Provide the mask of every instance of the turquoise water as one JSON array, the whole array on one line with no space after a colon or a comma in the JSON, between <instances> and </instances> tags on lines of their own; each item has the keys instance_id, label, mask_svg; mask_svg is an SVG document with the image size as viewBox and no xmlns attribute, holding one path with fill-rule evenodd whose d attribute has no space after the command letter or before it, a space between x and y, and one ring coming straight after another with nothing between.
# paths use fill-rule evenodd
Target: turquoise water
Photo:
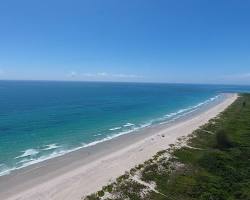
<instances>
[{"instance_id":1,"label":"turquoise water","mask_svg":"<svg viewBox=\"0 0 250 200\"><path fill-rule=\"evenodd\" d=\"M8 173L12 170L30 165L53 157L107 140L122 134L128 134L135 130L155 124L170 120L193 110L220 97L221 92L250 91L250 87L228 86L192 85L176 84L160 84L114 83L48 82L0 81L0 175Z\"/></svg>"}]
</instances>

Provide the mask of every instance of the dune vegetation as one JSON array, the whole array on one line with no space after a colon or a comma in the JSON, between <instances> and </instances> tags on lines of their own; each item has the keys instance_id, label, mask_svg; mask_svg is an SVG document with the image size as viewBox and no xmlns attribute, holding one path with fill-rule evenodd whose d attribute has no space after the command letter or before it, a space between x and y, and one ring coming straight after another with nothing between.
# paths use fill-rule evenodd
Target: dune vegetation
<instances>
[{"instance_id":1,"label":"dune vegetation","mask_svg":"<svg viewBox=\"0 0 250 200\"><path fill-rule=\"evenodd\" d=\"M89 200L109 199L120 200L128 199L135 200L145 199L148 200L212 200L250 200L250 94L242 94L232 105L217 117L211 120L205 125L201 127L186 138L180 138L176 144L165 150L157 153L153 158L127 172L110 185L106 186L100 191L82 199Z\"/></svg>"}]
</instances>

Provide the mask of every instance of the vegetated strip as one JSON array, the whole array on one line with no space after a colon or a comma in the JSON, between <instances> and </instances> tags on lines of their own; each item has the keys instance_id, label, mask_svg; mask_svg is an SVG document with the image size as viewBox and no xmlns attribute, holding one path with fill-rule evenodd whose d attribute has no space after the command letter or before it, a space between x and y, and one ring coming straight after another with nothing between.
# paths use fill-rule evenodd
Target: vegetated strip
<instances>
[{"instance_id":1,"label":"vegetated strip","mask_svg":"<svg viewBox=\"0 0 250 200\"><path fill-rule=\"evenodd\" d=\"M216 118L212 119L208 123L192 133L188 138L181 138L177 144L173 145L169 149L159 152L151 159L127 172L113 183L105 187L96 193L82 199L93 200L105 199L122 200L126 199L137 200L143 199L148 200L178 200L176 199L189 200L250 200L250 94L241 94L239 98L228 108Z\"/></svg>"}]
</instances>

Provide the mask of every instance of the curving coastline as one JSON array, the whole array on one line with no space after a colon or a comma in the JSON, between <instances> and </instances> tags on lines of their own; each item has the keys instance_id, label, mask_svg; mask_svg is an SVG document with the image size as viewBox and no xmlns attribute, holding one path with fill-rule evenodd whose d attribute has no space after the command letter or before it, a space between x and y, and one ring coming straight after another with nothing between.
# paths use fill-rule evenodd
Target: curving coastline
<instances>
[{"instance_id":1,"label":"curving coastline","mask_svg":"<svg viewBox=\"0 0 250 200\"><path fill-rule=\"evenodd\" d=\"M164 124L157 126L144 129L142 134L128 134L112 140L74 152L68 154L64 156L52 159L17 171L10 175L6 176L0 177L0 199L24 199L28 200L45 199L79 199L83 196L99 189L111 179L115 178L136 165L143 162L151 157L157 152L168 147L171 144L175 142L177 138L188 134L225 109L237 98L237 94L227 94L227 97L221 102L205 109L197 114L192 113L183 120L178 120L171 124Z\"/></svg>"},{"instance_id":2,"label":"curving coastline","mask_svg":"<svg viewBox=\"0 0 250 200\"><path fill-rule=\"evenodd\" d=\"M130 134L134 132L143 132L142 130L149 127L168 123L172 123L178 120L200 111L208 106L212 106L225 98L225 94L217 94L217 95L196 104L183 108L181 108L175 112L171 112L160 117L151 119L140 124L135 124L128 122L116 127L110 128L111 133L103 137L103 133L98 133L93 136L93 141L87 142L80 142L79 145L69 148L61 144L55 143L48 144L46 145L29 147L29 148L21 151L12 159L12 163L16 163L10 167L4 163L0 163L0 176L7 175L17 170L51 159L64 155L68 153L72 152L88 147L96 145L126 134Z\"/></svg>"}]
</instances>

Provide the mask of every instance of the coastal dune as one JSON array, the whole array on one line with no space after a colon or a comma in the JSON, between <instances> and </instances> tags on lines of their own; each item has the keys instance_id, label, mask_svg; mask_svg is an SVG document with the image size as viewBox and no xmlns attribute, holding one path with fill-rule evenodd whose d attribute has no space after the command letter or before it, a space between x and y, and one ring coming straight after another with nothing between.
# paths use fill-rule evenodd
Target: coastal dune
<instances>
[{"instance_id":1,"label":"coastal dune","mask_svg":"<svg viewBox=\"0 0 250 200\"><path fill-rule=\"evenodd\" d=\"M53 159L16 171L6 176L0 177L0 200L79 200L83 197L98 190L103 186L115 180L116 178L137 165L149 159L159 151L169 148L170 145L176 142L178 138L189 135L196 129L208 122L209 119L216 117L219 113L223 111L237 99L237 94L226 94L226 98L212 106L209 107L184 119L175 122L171 124L165 124L149 128L142 130L143 133L128 134L92 147L87 148Z\"/></svg>"}]
</instances>

